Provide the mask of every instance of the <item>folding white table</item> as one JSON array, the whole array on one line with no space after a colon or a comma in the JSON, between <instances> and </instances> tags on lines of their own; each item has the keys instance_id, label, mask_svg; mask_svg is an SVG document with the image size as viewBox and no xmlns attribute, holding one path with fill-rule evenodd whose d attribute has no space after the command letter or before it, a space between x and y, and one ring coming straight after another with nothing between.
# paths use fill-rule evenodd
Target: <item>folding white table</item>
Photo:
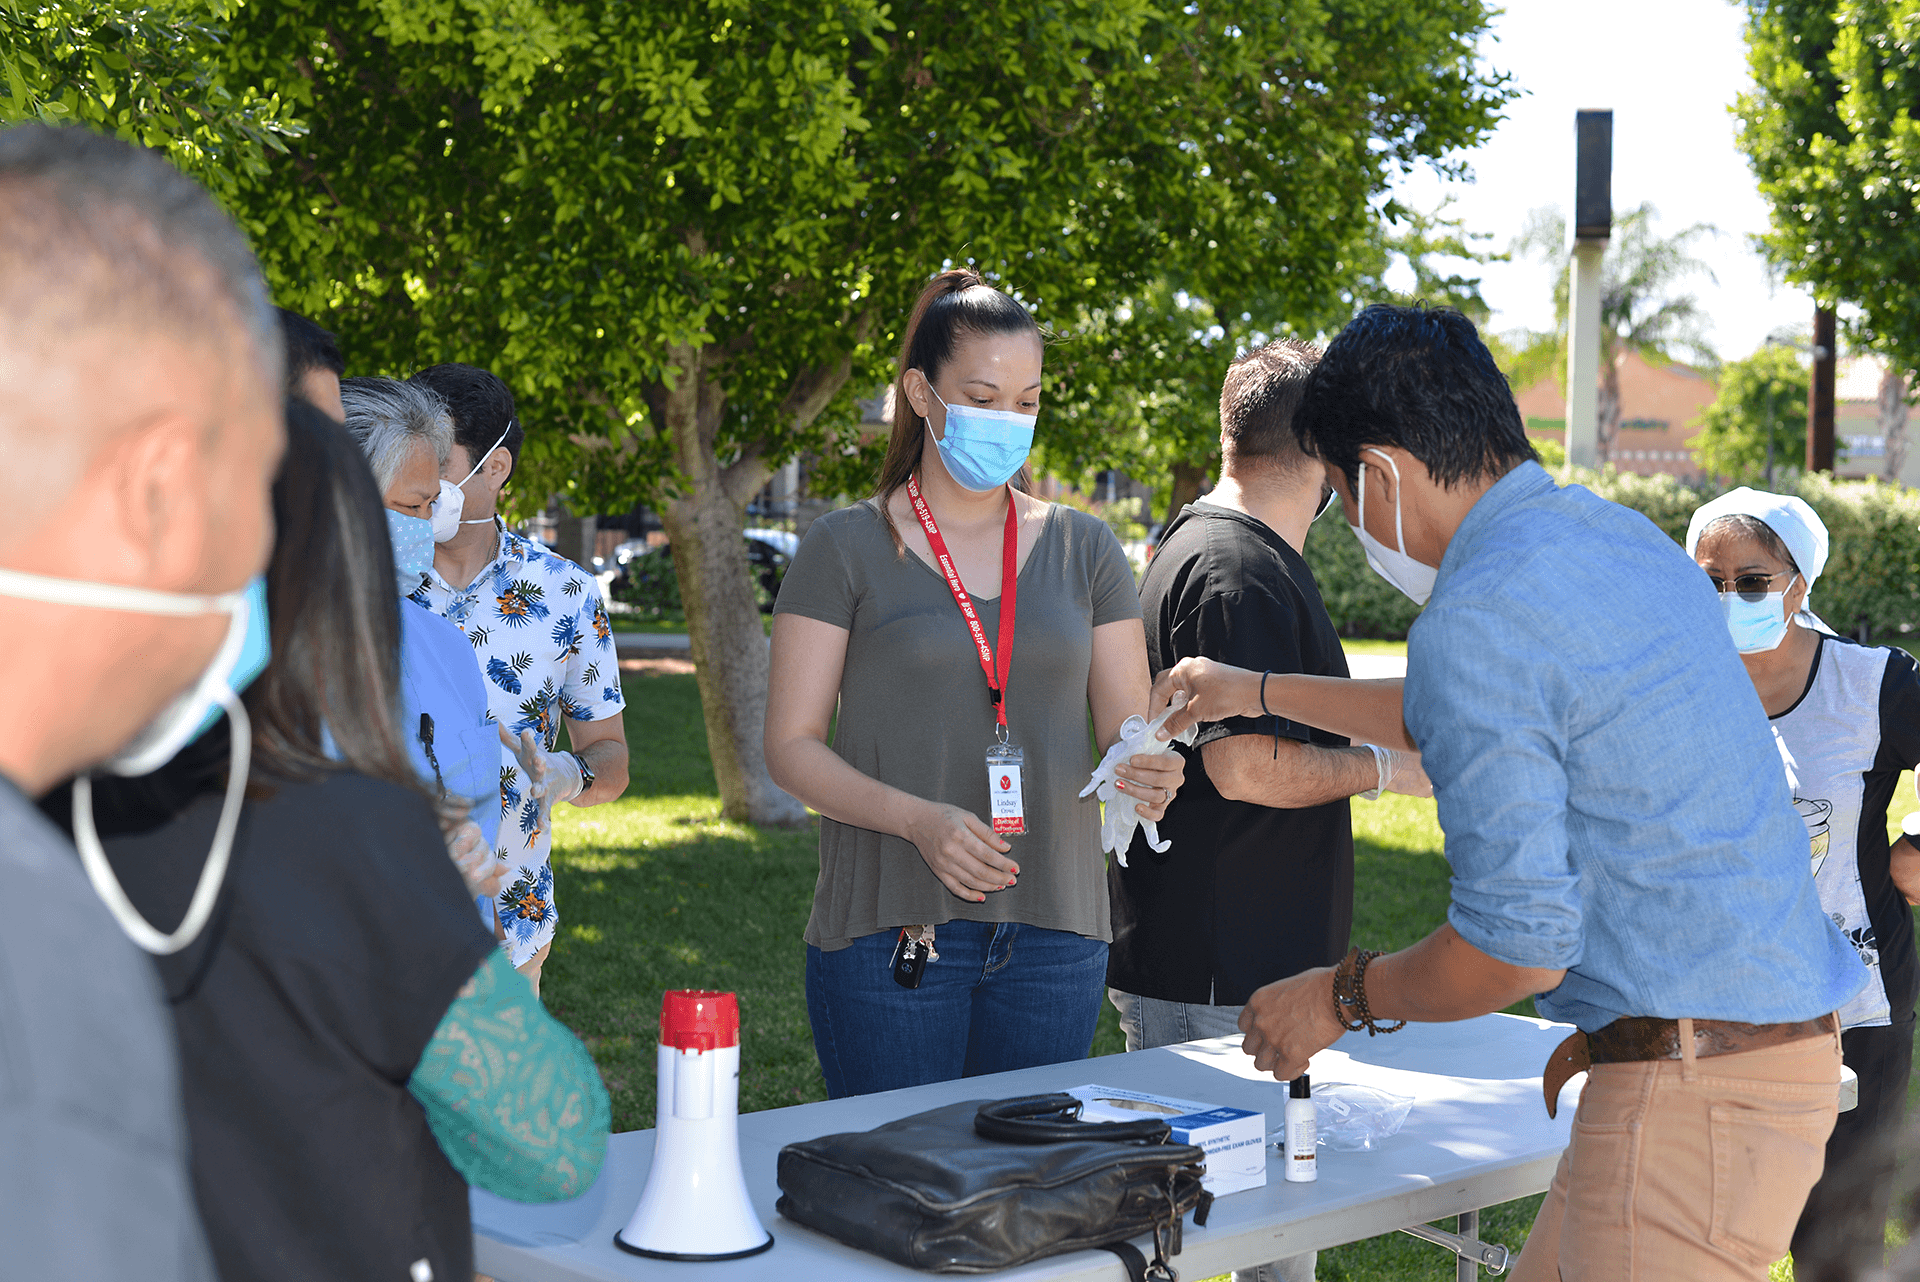
<instances>
[{"instance_id":1,"label":"folding white table","mask_svg":"<svg viewBox=\"0 0 1920 1282\"><path fill-rule=\"evenodd\" d=\"M1195 1280L1460 1214L1467 1235L1477 1209L1546 1190L1567 1141L1577 1088L1567 1089L1557 1121L1547 1119L1541 1095L1541 1069L1569 1026L1497 1014L1453 1024L1414 1024L1387 1038L1350 1034L1312 1060L1315 1086L1344 1081L1377 1086L1417 1100L1401 1132L1367 1154L1320 1151L1317 1183L1285 1184L1278 1152L1269 1146L1269 1184L1217 1199L1207 1227L1185 1226L1182 1253L1172 1261L1182 1277ZM742 1164L757 1212L776 1240L772 1249L744 1260L708 1263L663 1262L624 1254L612 1242L637 1203L650 1167L652 1131L613 1135L603 1173L591 1190L568 1202L531 1206L472 1192L477 1269L503 1282L620 1282L631 1279L738 1282L803 1279L897 1280L927 1276L837 1242L776 1215L776 1157L783 1144L836 1132L861 1130L955 1101L1015 1097L1093 1083L1264 1111L1270 1133L1280 1126L1286 1086L1256 1073L1234 1037L749 1114L740 1118ZM1081 1251L1041 1261L998 1275L1026 1282L1124 1282L1124 1268L1109 1252Z\"/></svg>"}]
</instances>

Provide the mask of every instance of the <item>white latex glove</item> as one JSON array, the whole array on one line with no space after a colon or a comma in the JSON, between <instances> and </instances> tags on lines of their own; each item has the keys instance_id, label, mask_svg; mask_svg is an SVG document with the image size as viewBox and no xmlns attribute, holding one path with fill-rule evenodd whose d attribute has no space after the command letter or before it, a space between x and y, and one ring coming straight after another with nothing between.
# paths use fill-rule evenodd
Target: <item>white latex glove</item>
<instances>
[{"instance_id":1,"label":"white latex glove","mask_svg":"<svg viewBox=\"0 0 1920 1282\"><path fill-rule=\"evenodd\" d=\"M1375 757L1378 772L1376 787L1357 795L1366 800L1376 800L1382 792L1390 791L1404 795L1423 797L1432 797L1432 787L1423 770L1419 754L1386 748L1378 745L1366 744Z\"/></svg>"},{"instance_id":2,"label":"white latex glove","mask_svg":"<svg viewBox=\"0 0 1920 1282\"><path fill-rule=\"evenodd\" d=\"M526 782L526 795L540 803L538 825L543 831L549 830L552 806L558 802L575 798L584 790L584 781L578 760L570 752L544 752L532 730L523 730L517 739L503 726L498 726L501 743L515 754Z\"/></svg>"},{"instance_id":3,"label":"white latex glove","mask_svg":"<svg viewBox=\"0 0 1920 1282\"><path fill-rule=\"evenodd\" d=\"M470 895L491 899L498 892L504 868L495 858L478 825L469 819L455 828L447 837L448 852L462 876Z\"/></svg>"},{"instance_id":4,"label":"white latex glove","mask_svg":"<svg viewBox=\"0 0 1920 1282\"><path fill-rule=\"evenodd\" d=\"M1136 797L1117 789L1115 768L1135 755L1155 755L1171 751L1175 741L1191 745L1196 727L1190 727L1172 740L1160 740L1156 734L1168 718L1186 704L1185 692L1177 692L1168 708L1151 723L1136 714L1123 722L1119 738L1107 751L1086 788L1078 795L1083 798L1096 791L1105 808L1102 831L1102 848L1115 856L1122 867L1127 867L1126 854L1137 826L1144 826L1149 846L1157 853L1164 853L1171 845L1159 839L1156 822L1139 818Z\"/></svg>"}]
</instances>

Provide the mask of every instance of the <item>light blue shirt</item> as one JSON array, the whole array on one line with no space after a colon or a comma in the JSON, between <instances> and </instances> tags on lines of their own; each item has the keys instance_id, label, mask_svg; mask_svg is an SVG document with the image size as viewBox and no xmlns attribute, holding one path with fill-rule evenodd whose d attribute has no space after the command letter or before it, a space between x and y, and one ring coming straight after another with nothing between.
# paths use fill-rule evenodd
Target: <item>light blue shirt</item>
<instances>
[{"instance_id":1,"label":"light blue shirt","mask_svg":"<svg viewBox=\"0 0 1920 1282\"><path fill-rule=\"evenodd\" d=\"M402 729L415 767L427 785L470 803L472 819L479 825L490 848L496 845L500 820L500 739L489 714L486 690L470 644L458 627L413 602L401 599L401 634ZM433 743L431 759L422 737L422 713L433 720Z\"/></svg>"},{"instance_id":2,"label":"light blue shirt","mask_svg":"<svg viewBox=\"0 0 1920 1282\"><path fill-rule=\"evenodd\" d=\"M1535 1000L1540 1013L1593 1031L1622 1016L1687 1017L1766 1023L1816 1018L1842 1006L1868 979L1855 950L1822 912L1809 868L1807 830L1795 810L1764 710L1733 646L1707 576L1647 518L1576 487L1560 488L1539 465L1527 462L1497 482L1472 506L1446 550L1429 604L1410 632L1405 719L1434 787L1453 879L1449 921L1468 943L1511 965L1568 971L1562 985Z\"/></svg>"}]
</instances>

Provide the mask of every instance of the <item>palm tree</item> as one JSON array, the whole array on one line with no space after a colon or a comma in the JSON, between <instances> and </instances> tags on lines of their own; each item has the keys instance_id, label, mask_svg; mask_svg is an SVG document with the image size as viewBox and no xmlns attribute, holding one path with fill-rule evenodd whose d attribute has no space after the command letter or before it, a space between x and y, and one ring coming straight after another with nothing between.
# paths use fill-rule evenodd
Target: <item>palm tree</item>
<instances>
[{"instance_id":1,"label":"palm tree","mask_svg":"<svg viewBox=\"0 0 1920 1282\"><path fill-rule=\"evenodd\" d=\"M1663 239L1653 231L1654 206L1647 202L1616 216L1601 271L1600 384L1598 391L1598 460L1606 463L1621 426L1620 366L1630 351L1658 366L1670 363L1682 352L1703 366L1714 367L1719 361L1705 335L1707 319L1695 295L1678 291L1679 282L1698 272L1715 279L1707 265L1688 252L1693 242L1718 230L1700 222ZM1570 271L1562 271L1555 284L1555 330L1524 335L1513 373L1518 386L1551 372L1564 383L1567 360ZM1570 267L1564 216L1556 207L1534 209L1512 249L1516 255L1530 255Z\"/></svg>"}]
</instances>

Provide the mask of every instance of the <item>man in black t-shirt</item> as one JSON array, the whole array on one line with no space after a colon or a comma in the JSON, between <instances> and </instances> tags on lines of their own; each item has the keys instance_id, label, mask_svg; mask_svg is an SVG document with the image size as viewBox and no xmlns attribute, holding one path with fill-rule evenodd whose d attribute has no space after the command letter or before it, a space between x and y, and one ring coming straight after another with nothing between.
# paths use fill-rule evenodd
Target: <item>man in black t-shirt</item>
<instances>
[{"instance_id":1,"label":"man in black t-shirt","mask_svg":"<svg viewBox=\"0 0 1920 1282\"><path fill-rule=\"evenodd\" d=\"M1431 793L1416 756L1368 747L1277 717L1203 724L1187 757L1187 782L1158 829L1171 848L1159 855L1137 837L1125 868L1109 862L1113 933L1107 981L1131 1050L1237 1033L1241 1006L1260 986L1340 960L1347 950L1352 911L1353 850L1347 797L1384 788L1416 795ZM1220 400L1222 480L1206 500L1186 506L1167 526L1141 588L1150 662L1155 675L1186 657L1203 657L1258 671L1347 677L1345 656L1300 549L1328 494L1322 466L1300 449L1291 418L1318 352L1306 344L1285 340L1252 351L1229 367ZM1311 1252L1236 1273L1236 1282L1311 1282L1316 1257Z\"/></svg>"}]
</instances>

